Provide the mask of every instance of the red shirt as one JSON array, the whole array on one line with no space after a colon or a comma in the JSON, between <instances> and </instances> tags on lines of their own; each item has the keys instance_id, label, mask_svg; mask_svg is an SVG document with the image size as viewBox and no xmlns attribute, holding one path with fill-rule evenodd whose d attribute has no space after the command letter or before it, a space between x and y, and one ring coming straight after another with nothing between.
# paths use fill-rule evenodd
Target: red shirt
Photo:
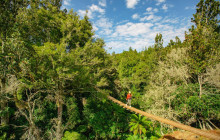
<instances>
[{"instance_id":1,"label":"red shirt","mask_svg":"<svg viewBox=\"0 0 220 140\"><path fill-rule=\"evenodd\" d=\"M131 99L132 96L130 92L129 94L128 92L126 100Z\"/></svg>"}]
</instances>

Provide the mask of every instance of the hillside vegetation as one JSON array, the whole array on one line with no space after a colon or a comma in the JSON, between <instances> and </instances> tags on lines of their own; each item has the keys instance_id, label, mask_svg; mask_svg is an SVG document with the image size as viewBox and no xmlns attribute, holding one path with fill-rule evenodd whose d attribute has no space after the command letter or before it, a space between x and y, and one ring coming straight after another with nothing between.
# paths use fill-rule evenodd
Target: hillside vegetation
<instances>
[{"instance_id":1,"label":"hillside vegetation","mask_svg":"<svg viewBox=\"0 0 220 140\"><path fill-rule=\"evenodd\" d=\"M192 19L193 25L185 34L185 40L181 41L178 37L170 41L168 45L164 47L162 34L157 34L155 38L155 44L140 52L130 49L120 54L108 54L104 48L105 44L104 40L96 38L90 21L87 15L82 18L74 11L61 10L62 0L6 0L0 2L0 109L0 139L24 139L33 140L50 139L65 140L80 139L125 139L129 140L140 139L159 139L162 135L177 130L169 126L132 113L107 100L106 96L110 95L125 103L128 90L132 91L132 106L152 114L169 119L191 126L202 129L219 129L220 123L220 43L219 7L220 2L215 0L201 0L197 5L197 10Z\"/></svg>"}]
</instances>

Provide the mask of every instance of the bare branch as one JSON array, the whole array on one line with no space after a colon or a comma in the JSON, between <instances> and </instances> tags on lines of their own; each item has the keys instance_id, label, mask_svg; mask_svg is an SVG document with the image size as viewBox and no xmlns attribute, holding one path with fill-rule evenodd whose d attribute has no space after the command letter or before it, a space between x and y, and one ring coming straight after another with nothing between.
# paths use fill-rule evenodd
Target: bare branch
<instances>
[{"instance_id":1,"label":"bare branch","mask_svg":"<svg viewBox=\"0 0 220 140\"><path fill-rule=\"evenodd\" d=\"M27 115L20 109L19 108L19 112L28 120L29 124L31 124L31 121Z\"/></svg>"},{"instance_id":2,"label":"bare branch","mask_svg":"<svg viewBox=\"0 0 220 140\"><path fill-rule=\"evenodd\" d=\"M28 128L30 127L23 125L19 126L12 124L8 124L10 125L17 128Z\"/></svg>"}]
</instances>

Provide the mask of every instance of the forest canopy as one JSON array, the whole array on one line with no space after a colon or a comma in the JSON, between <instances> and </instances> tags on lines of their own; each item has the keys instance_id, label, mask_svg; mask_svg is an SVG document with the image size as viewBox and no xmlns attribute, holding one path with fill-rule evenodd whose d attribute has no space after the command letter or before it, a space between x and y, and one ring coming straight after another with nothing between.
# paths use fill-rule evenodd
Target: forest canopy
<instances>
[{"instance_id":1,"label":"forest canopy","mask_svg":"<svg viewBox=\"0 0 220 140\"><path fill-rule=\"evenodd\" d=\"M219 22L220 2L215 0L201 0L197 5L196 13L192 15L192 27L185 32L185 39L182 41L177 37L169 42L167 46L163 46L163 35L159 33L155 37L155 43L151 46L146 46L145 50L138 52L132 48L119 54L109 54L104 48L105 44L104 40L96 37L91 23L88 16L81 17L73 10L61 9L62 0L2 0L0 4L0 115L0 139L38 139L55 139L59 140L82 139L158 139L164 134L177 130L168 126L141 116L134 114L107 100L106 96L110 95L126 103L126 94L130 90L132 94L132 106L141 110L191 126L202 129L219 129L220 123L220 54L220 27Z\"/></svg>"}]
</instances>

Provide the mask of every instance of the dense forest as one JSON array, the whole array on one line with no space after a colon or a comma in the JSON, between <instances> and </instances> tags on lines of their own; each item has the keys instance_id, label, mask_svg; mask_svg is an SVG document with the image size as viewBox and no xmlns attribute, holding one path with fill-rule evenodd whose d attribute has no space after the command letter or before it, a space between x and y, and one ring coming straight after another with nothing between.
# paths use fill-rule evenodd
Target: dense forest
<instances>
[{"instance_id":1,"label":"dense forest","mask_svg":"<svg viewBox=\"0 0 220 140\"><path fill-rule=\"evenodd\" d=\"M140 139L158 139L164 134L177 130L169 126L132 113L106 99L108 94L125 103L128 90L132 91L132 106L152 114L179 122L200 129L219 129L220 123L220 29L219 21L220 2L215 0L201 0L197 5L196 13L191 16L193 24L189 30L185 32L185 39L182 41L177 37L166 46L163 45L163 34L157 34L155 38L155 45L147 46L145 50L138 52L132 48L119 54L108 54L104 48L105 44L104 40L96 38L90 21L87 15L82 18L72 10L61 9L62 0L0 0L0 7L0 118L0 139L26 139L30 140L51 139L63 140L82 139L125 139L129 140Z\"/></svg>"}]
</instances>

